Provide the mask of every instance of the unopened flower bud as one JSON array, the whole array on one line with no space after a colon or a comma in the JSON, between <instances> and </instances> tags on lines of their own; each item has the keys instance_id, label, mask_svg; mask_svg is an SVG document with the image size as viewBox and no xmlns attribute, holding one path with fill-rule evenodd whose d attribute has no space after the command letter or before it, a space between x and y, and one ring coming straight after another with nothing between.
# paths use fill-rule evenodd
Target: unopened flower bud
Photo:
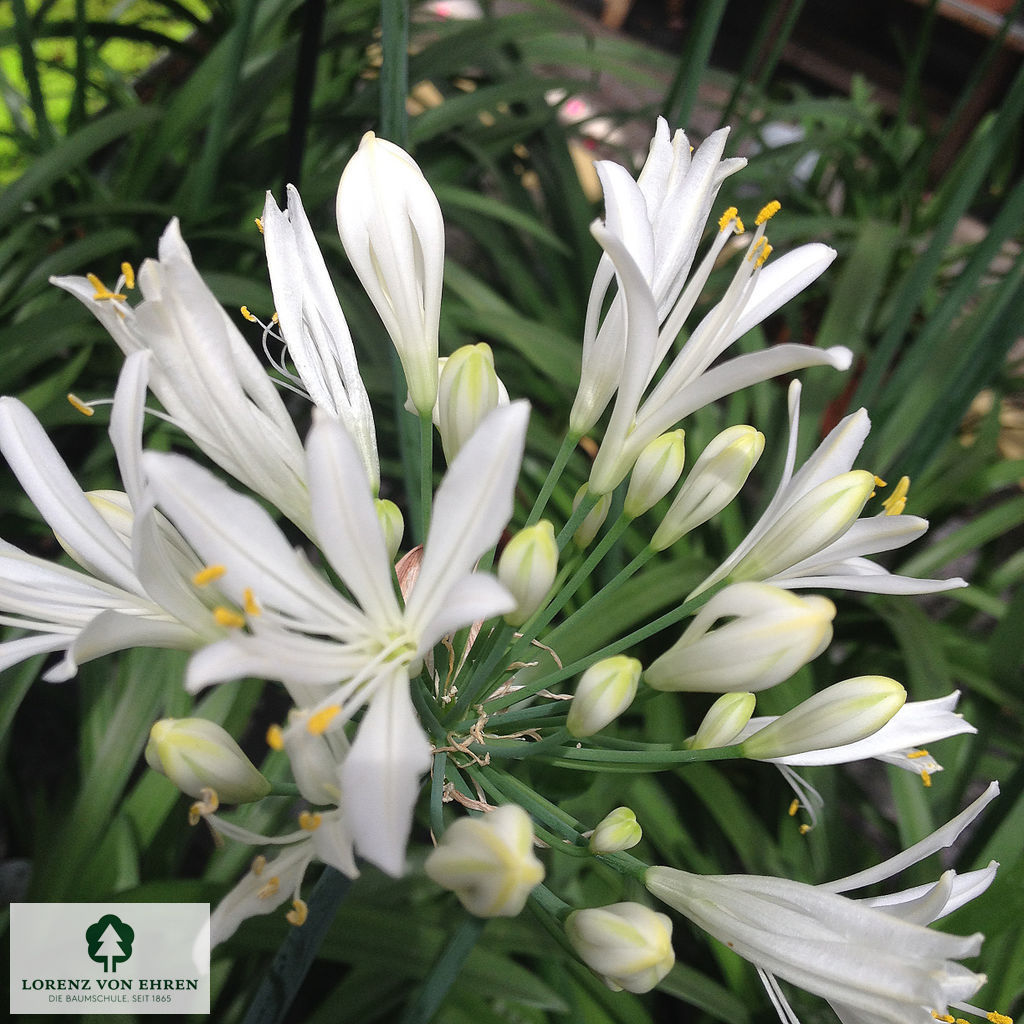
<instances>
[{"instance_id":1,"label":"unopened flower bud","mask_svg":"<svg viewBox=\"0 0 1024 1024\"><path fill-rule=\"evenodd\" d=\"M445 457L449 464L489 412L499 406L500 390L491 347L484 343L462 346L447 359L440 374L438 389L438 423Z\"/></svg>"},{"instance_id":2,"label":"unopened flower bud","mask_svg":"<svg viewBox=\"0 0 1024 1024\"><path fill-rule=\"evenodd\" d=\"M668 973L676 961L671 943L672 923L668 917L637 903L624 902L600 908L578 910L569 915L565 923L566 934L581 960L603 979L606 985L614 991L625 990L637 994L651 991Z\"/></svg>"},{"instance_id":3,"label":"unopened flower bud","mask_svg":"<svg viewBox=\"0 0 1024 1024\"><path fill-rule=\"evenodd\" d=\"M756 699L753 693L734 692L724 694L715 701L704 718L696 734L686 746L693 750L708 749L730 745L748 723L755 708Z\"/></svg>"},{"instance_id":4,"label":"unopened flower bud","mask_svg":"<svg viewBox=\"0 0 1024 1024\"><path fill-rule=\"evenodd\" d=\"M423 869L435 883L454 892L465 909L479 917L513 917L521 912L530 893L544 878L544 868L533 852L533 831L531 819L522 808L512 804L502 806L482 816L459 819L446 830L437 846L427 858Z\"/></svg>"},{"instance_id":5,"label":"unopened flower bud","mask_svg":"<svg viewBox=\"0 0 1024 1024\"><path fill-rule=\"evenodd\" d=\"M738 425L726 429L716 436L698 458L649 544L656 550L663 550L720 512L736 497L763 451L765 440L764 435L750 426Z\"/></svg>"},{"instance_id":6,"label":"unopened flower bud","mask_svg":"<svg viewBox=\"0 0 1024 1024\"><path fill-rule=\"evenodd\" d=\"M258 800L270 793L271 786L228 733L219 725L200 718L168 719L159 720L152 726L149 740L145 749L145 758L150 767L167 776L182 792L199 799L204 789L213 789L220 801L226 803L240 803Z\"/></svg>"},{"instance_id":7,"label":"unopened flower bud","mask_svg":"<svg viewBox=\"0 0 1024 1024\"><path fill-rule=\"evenodd\" d=\"M642 831L635 814L630 808L623 806L612 811L597 825L590 837L589 842L590 851L595 854L608 854L631 849L641 841Z\"/></svg>"},{"instance_id":8,"label":"unopened flower bud","mask_svg":"<svg viewBox=\"0 0 1024 1024\"><path fill-rule=\"evenodd\" d=\"M832 638L832 621L837 610L831 601L816 595L802 596L766 583L742 582L728 586L715 595L701 608L678 641L645 671L645 682L658 690L718 693L733 691L760 691L782 682L825 650Z\"/></svg>"},{"instance_id":9,"label":"unopened flower bud","mask_svg":"<svg viewBox=\"0 0 1024 1024\"><path fill-rule=\"evenodd\" d=\"M516 608L505 616L506 622L513 626L521 626L542 606L554 582L558 567L558 549L552 524L544 519L537 523L518 532L504 548L498 564L498 578L516 599Z\"/></svg>"},{"instance_id":10,"label":"unopened flower bud","mask_svg":"<svg viewBox=\"0 0 1024 1024\"><path fill-rule=\"evenodd\" d=\"M890 720L906 701L906 690L895 680L880 676L860 676L837 683L814 695L743 741L743 757L762 760L788 756L812 750L828 749L856 742L876 732Z\"/></svg>"},{"instance_id":11,"label":"unopened flower bud","mask_svg":"<svg viewBox=\"0 0 1024 1024\"><path fill-rule=\"evenodd\" d=\"M874 475L862 470L854 470L829 479L815 487L785 510L730 573L732 580L766 579L816 553L846 532L858 517L875 487Z\"/></svg>"},{"instance_id":12,"label":"unopened flower bud","mask_svg":"<svg viewBox=\"0 0 1024 1024\"><path fill-rule=\"evenodd\" d=\"M368 132L343 172L337 193L337 217L339 234L350 261L399 353L412 400L421 416L431 415L437 394L437 344L444 252L444 225L438 201L413 158L401 148Z\"/></svg>"},{"instance_id":13,"label":"unopened flower bud","mask_svg":"<svg viewBox=\"0 0 1024 1024\"><path fill-rule=\"evenodd\" d=\"M682 472L685 460L685 432L680 428L657 437L644 448L633 467L623 509L626 515L632 519L641 516L656 504L674 487Z\"/></svg>"},{"instance_id":14,"label":"unopened flower bud","mask_svg":"<svg viewBox=\"0 0 1024 1024\"><path fill-rule=\"evenodd\" d=\"M608 493L600 496L597 502L578 527L573 538L574 542L579 548L584 549L590 545L603 525L606 519L611 506L612 493ZM578 489L573 501L573 511L577 508L587 493L589 487L585 484Z\"/></svg>"},{"instance_id":15,"label":"unopened flower bud","mask_svg":"<svg viewBox=\"0 0 1024 1024\"><path fill-rule=\"evenodd\" d=\"M631 704L636 694L643 667L638 660L624 655L617 655L597 662L586 670L580 679L567 718L566 727L575 737L583 737L595 734L624 712Z\"/></svg>"},{"instance_id":16,"label":"unopened flower bud","mask_svg":"<svg viewBox=\"0 0 1024 1024\"><path fill-rule=\"evenodd\" d=\"M375 502L375 508L381 527L389 560L393 562L399 549L404 533L404 519L398 506L390 500L377 498Z\"/></svg>"}]
</instances>

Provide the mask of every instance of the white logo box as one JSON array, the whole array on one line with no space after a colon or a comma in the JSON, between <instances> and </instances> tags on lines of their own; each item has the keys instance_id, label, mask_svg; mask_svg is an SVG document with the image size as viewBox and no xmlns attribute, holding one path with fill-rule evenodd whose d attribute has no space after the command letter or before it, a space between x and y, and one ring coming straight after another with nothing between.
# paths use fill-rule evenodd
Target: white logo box
<instances>
[{"instance_id":1,"label":"white logo box","mask_svg":"<svg viewBox=\"0 0 1024 1024\"><path fill-rule=\"evenodd\" d=\"M209 904L187 903L19 903L11 904L10 1005L11 1014L162 1014L209 1013L209 967L210 953Z\"/></svg>"}]
</instances>

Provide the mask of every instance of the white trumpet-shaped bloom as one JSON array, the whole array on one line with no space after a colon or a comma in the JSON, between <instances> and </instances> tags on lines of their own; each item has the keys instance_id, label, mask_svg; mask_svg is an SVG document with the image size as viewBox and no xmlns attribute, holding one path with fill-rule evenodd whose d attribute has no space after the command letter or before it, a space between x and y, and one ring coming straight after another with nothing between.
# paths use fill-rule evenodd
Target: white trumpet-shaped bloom
<instances>
[{"instance_id":1,"label":"white trumpet-shaped bloom","mask_svg":"<svg viewBox=\"0 0 1024 1024\"><path fill-rule=\"evenodd\" d=\"M993 783L982 797L931 836L876 868L825 885L811 885L782 878L737 875L703 876L659 866L646 871L647 889L757 967L783 1022L794 1018L775 976L828 1000L847 1024L925 1024L971 997L986 979L958 962L981 951L981 934L963 937L931 931L925 926L986 889L996 866L957 877L949 871L935 884L871 900L854 900L838 894L880 882L952 843L999 790Z\"/></svg>"},{"instance_id":2,"label":"white trumpet-shaped bloom","mask_svg":"<svg viewBox=\"0 0 1024 1024\"><path fill-rule=\"evenodd\" d=\"M302 443L272 380L198 273L175 219L168 224L159 241L159 258L144 261L136 277L143 301L133 306L123 292L107 290L96 278L55 277L52 282L79 298L101 322L126 355L139 351L150 351L149 386L171 418L207 456L242 483L263 496L304 529L309 527L309 501L302 473Z\"/></svg>"},{"instance_id":3,"label":"white trumpet-shaped bloom","mask_svg":"<svg viewBox=\"0 0 1024 1024\"><path fill-rule=\"evenodd\" d=\"M179 456L147 453L146 467L161 507L208 563L225 567L220 586L246 609L245 628L199 652L190 663L186 684L192 689L252 674L283 681L298 704L311 712L310 728L333 735L363 707L367 708L339 771L340 805L359 852L391 874L400 874L421 776L429 768L431 748L411 701L410 680L439 639L463 626L511 611L516 602L492 576L472 571L479 557L496 543L511 514L513 491L523 450L528 407L521 402L493 411L453 461L435 496L432 520L417 581L402 608L392 586L393 572L370 490L354 482L365 479L358 450L340 422L320 417L308 437L306 458L315 533L325 558L347 588L351 599L337 592L290 544L261 506L236 493L199 466Z\"/></svg>"},{"instance_id":4,"label":"white trumpet-shaped bloom","mask_svg":"<svg viewBox=\"0 0 1024 1024\"><path fill-rule=\"evenodd\" d=\"M219 592L216 586L198 587L193 578L203 564L146 498L140 460L148 356L141 352L128 358L121 373L111 415L110 434L126 491L83 492L34 416L17 398L0 398L0 449L29 497L81 571L46 561L0 540L0 623L30 631L31 635L0 643L0 671L37 653L64 652L64 659L45 674L48 681L64 681L75 675L78 665L114 651L143 646L190 650L219 638L226 631L214 618Z\"/></svg>"},{"instance_id":5,"label":"white trumpet-shaped bloom","mask_svg":"<svg viewBox=\"0 0 1024 1024\"><path fill-rule=\"evenodd\" d=\"M734 209L723 216L719 232L697 269L692 271L697 249L721 182L745 163L741 160L722 160L728 130L716 131L691 157L686 136L679 132L670 143L667 125L660 121L647 163L637 182L620 166L605 162L597 164L605 195L606 219L591 228L604 253L592 288L585 333L581 383L570 419L570 429L578 435L591 428L615 393L613 410L591 475L590 488L599 495L612 490L625 476L647 444L697 409L750 384L816 364L848 369L851 353L843 347L824 350L802 345L780 345L709 368L738 339L815 280L831 263L836 253L826 246L811 243L769 263L763 225L778 206L764 208L749 246L724 297L702 319L656 385L647 393L658 369L679 334L726 243L741 226ZM614 276L619 291L598 328L604 299Z\"/></svg>"},{"instance_id":6,"label":"white trumpet-shaped bloom","mask_svg":"<svg viewBox=\"0 0 1024 1024\"><path fill-rule=\"evenodd\" d=\"M723 580L757 579L788 589L816 587L887 594L919 594L940 592L967 585L960 577L943 580L920 580L895 574L863 556L902 547L928 530L928 521L915 516L883 513L858 519L859 512L870 495L870 474L850 470L869 432L870 422L864 408L848 416L833 429L798 471L794 472L799 422L800 383L793 381L789 394L790 435L782 478L766 510L734 552L688 596L692 598Z\"/></svg>"},{"instance_id":7,"label":"white trumpet-shaped bloom","mask_svg":"<svg viewBox=\"0 0 1024 1024\"><path fill-rule=\"evenodd\" d=\"M298 377L288 374L319 408L341 420L357 444L374 494L379 486L379 466L374 423L367 393L359 372L350 332L322 255L296 189L288 185L286 210L282 212L268 192L262 220L267 260L280 332Z\"/></svg>"},{"instance_id":8,"label":"white trumpet-shaped bloom","mask_svg":"<svg viewBox=\"0 0 1024 1024\"><path fill-rule=\"evenodd\" d=\"M341 240L354 269L383 322L400 356L413 403L421 415L430 415L437 396L438 328L442 286L444 247L444 225L437 199L413 158L401 148L368 132L342 174L337 195L337 222Z\"/></svg>"}]
</instances>

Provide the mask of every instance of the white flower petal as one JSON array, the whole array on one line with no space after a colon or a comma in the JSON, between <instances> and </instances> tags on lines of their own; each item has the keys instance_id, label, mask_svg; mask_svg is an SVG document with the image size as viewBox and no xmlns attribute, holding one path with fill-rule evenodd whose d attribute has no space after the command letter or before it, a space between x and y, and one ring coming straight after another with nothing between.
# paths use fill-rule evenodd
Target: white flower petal
<instances>
[{"instance_id":1,"label":"white flower petal","mask_svg":"<svg viewBox=\"0 0 1024 1024\"><path fill-rule=\"evenodd\" d=\"M340 422L318 415L307 439L307 454L313 522L319 545L328 559L368 616L381 628L396 628L401 616L392 585L392 569L369 487L363 485L360 474L363 464L354 442Z\"/></svg>"},{"instance_id":2,"label":"white flower petal","mask_svg":"<svg viewBox=\"0 0 1024 1024\"><path fill-rule=\"evenodd\" d=\"M431 747L413 709L408 674L394 667L390 676L379 680L352 746L341 768L342 806L346 822L355 840L357 852L392 876L402 876L405 865L405 852L421 777L431 766Z\"/></svg>"}]
</instances>

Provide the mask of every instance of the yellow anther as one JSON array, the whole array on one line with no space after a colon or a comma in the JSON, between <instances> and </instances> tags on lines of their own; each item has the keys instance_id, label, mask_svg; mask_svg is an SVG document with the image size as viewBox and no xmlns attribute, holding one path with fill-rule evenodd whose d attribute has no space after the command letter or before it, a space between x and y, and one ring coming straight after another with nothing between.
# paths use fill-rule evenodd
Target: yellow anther
<instances>
[{"instance_id":1,"label":"yellow anther","mask_svg":"<svg viewBox=\"0 0 1024 1024\"><path fill-rule=\"evenodd\" d=\"M279 323L279 314L275 311L272 315L271 322L275 324Z\"/></svg>"},{"instance_id":2,"label":"yellow anther","mask_svg":"<svg viewBox=\"0 0 1024 1024\"><path fill-rule=\"evenodd\" d=\"M255 600L253 592L250 588L246 588L243 592L243 606L247 615L252 616L257 616L261 613L261 609Z\"/></svg>"},{"instance_id":3,"label":"yellow anther","mask_svg":"<svg viewBox=\"0 0 1024 1024\"><path fill-rule=\"evenodd\" d=\"M255 224L260 233L263 234L264 232L264 226L261 218L255 218Z\"/></svg>"},{"instance_id":4,"label":"yellow anther","mask_svg":"<svg viewBox=\"0 0 1024 1024\"><path fill-rule=\"evenodd\" d=\"M734 221L738 220L738 210L734 205L725 210L718 222L719 230L724 232Z\"/></svg>"},{"instance_id":5,"label":"yellow anther","mask_svg":"<svg viewBox=\"0 0 1024 1024\"><path fill-rule=\"evenodd\" d=\"M909 759L915 759L928 756L928 751L924 749L914 750L910 752L906 755Z\"/></svg>"},{"instance_id":6,"label":"yellow anther","mask_svg":"<svg viewBox=\"0 0 1024 1024\"><path fill-rule=\"evenodd\" d=\"M781 203L777 200L772 200L760 210L755 220L755 225L758 226L772 218L781 208Z\"/></svg>"},{"instance_id":7,"label":"yellow anther","mask_svg":"<svg viewBox=\"0 0 1024 1024\"><path fill-rule=\"evenodd\" d=\"M883 504L887 515L898 515L902 513L906 506L910 481L908 476L902 476L889 497Z\"/></svg>"},{"instance_id":8,"label":"yellow anther","mask_svg":"<svg viewBox=\"0 0 1024 1024\"><path fill-rule=\"evenodd\" d=\"M760 254L768 245L767 239L763 235L751 246L746 258L752 262L760 259Z\"/></svg>"},{"instance_id":9,"label":"yellow anther","mask_svg":"<svg viewBox=\"0 0 1024 1024\"><path fill-rule=\"evenodd\" d=\"M773 246L766 243L761 248L761 250L755 262L756 269L762 267L769 257L773 250Z\"/></svg>"},{"instance_id":10,"label":"yellow anther","mask_svg":"<svg viewBox=\"0 0 1024 1024\"><path fill-rule=\"evenodd\" d=\"M937 1020L943 1022L943 1024L955 1024L955 1018L949 1014L942 1015L935 1011L932 1011L932 1016Z\"/></svg>"},{"instance_id":11,"label":"yellow anther","mask_svg":"<svg viewBox=\"0 0 1024 1024\"><path fill-rule=\"evenodd\" d=\"M226 567L218 564L208 566L195 573L192 579L193 584L197 586L204 586L224 576L226 572Z\"/></svg>"},{"instance_id":12,"label":"yellow anther","mask_svg":"<svg viewBox=\"0 0 1024 1024\"><path fill-rule=\"evenodd\" d=\"M292 902L293 909L285 914L287 921L294 926L299 927L303 925L308 917L308 907L304 900L296 898Z\"/></svg>"},{"instance_id":13,"label":"yellow anther","mask_svg":"<svg viewBox=\"0 0 1024 1024\"><path fill-rule=\"evenodd\" d=\"M301 828L306 831L312 832L319 828L322 822L322 814L315 812L304 811L299 814L298 821Z\"/></svg>"},{"instance_id":14,"label":"yellow anther","mask_svg":"<svg viewBox=\"0 0 1024 1024\"><path fill-rule=\"evenodd\" d=\"M267 864L267 858L263 855L257 855L252 862L250 869L252 874L257 877L261 875Z\"/></svg>"},{"instance_id":15,"label":"yellow anther","mask_svg":"<svg viewBox=\"0 0 1024 1024\"><path fill-rule=\"evenodd\" d=\"M806 835L812 830L812 825L804 823L799 826L799 833L802 835Z\"/></svg>"},{"instance_id":16,"label":"yellow anther","mask_svg":"<svg viewBox=\"0 0 1024 1024\"><path fill-rule=\"evenodd\" d=\"M258 890L257 895L257 899L266 899L276 894L279 889L280 881L278 876L272 876L263 887Z\"/></svg>"},{"instance_id":17,"label":"yellow anther","mask_svg":"<svg viewBox=\"0 0 1024 1024\"><path fill-rule=\"evenodd\" d=\"M123 301L127 298L124 294L112 292L104 285L97 275L89 273L85 276L89 282L93 287L95 291L93 298L95 300L108 300Z\"/></svg>"},{"instance_id":18,"label":"yellow anther","mask_svg":"<svg viewBox=\"0 0 1024 1024\"><path fill-rule=\"evenodd\" d=\"M925 788L930 788L932 784L931 780L931 776L929 772L925 770L921 770L920 774L923 784Z\"/></svg>"},{"instance_id":19,"label":"yellow anther","mask_svg":"<svg viewBox=\"0 0 1024 1024\"><path fill-rule=\"evenodd\" d=\"M213 611L213 615L215 620L219 625L230 628L242 628L245 624L245 619L243 615L224 606L217 606Z\"/></svg>"},{"instance_id":20,"label":"yellow anther","mask_svg":"<svg viewBox=\"0 0 1024 1024\"><path fill-rule=\"evenodd\" d=\"M247 306L244 305L240 307L240 312L244 319L250 322L258 322L257 317L249 310Z\"/></svg>"},{"instance_id":21,"label":"yellow anther","mask_svg":"<svg viewBox=\"0 0 1024 1024\"><path fill-rule=\"evenodd\" d=\"M886 481L881 478L877 475L874 475L874 481L876 486L881 487L886 487L887 485Z\"/></svg>"},{"instance_id":22,"label":"yellow anther","mask_svg":"<svg viewBox=\"0 0 1024 1024\"><path fill-rule=\"evenodd\" d=\"M130 263L126 261L121 263L121 272L125 280L125 287L130 290L135 288L135 275L134 270Z\"/></svg>"},{"instance_id":23,"label":"yellow anther","mask_svg":"<svg viewBox=\"0 0 1024 1024\"><path fill-rule=\"evenodd\" d=\"M332 705L312 714L307 721L306 726L309 733L313 735L320 735L325 732L334 718L340 713L341 709L339 705Z\"/></svg>"},{"instance_id":24,"label":"yellow anther","mask_svg":"<svg viewBox=\"0 0 1024 1024\"><path fill-rule=\"evenodd\" d=\"M956 1018L955 1020L955 1024L970 1024L970 1022L965 1019L961 1018Z\"/></svg>"},{"instance_id":25,"label":"yellow anther","mask_svg":"<svg viewBox=\"0 0 1024 1024\"><path fill-rule=\"evenodd\" d=\"M196 825L202 817L216 812L219 807L219 798L216 792L208 787L203 787L200 791L200 799L191 805L189 812L189 825Z\"/></svg>"},{"instance_id":26,"label":"yellow anther","mask_svg":"<svg viewBox=\"0 0 1024 1024\"><path fill-rule=\"evenodd\" d=\"M799 808L799 800L794 798L789 806L788 814L791 818L795 816Z\"/></svg>"},{"instance_id":27,"label":"yellow anther","mask_svg":"<svg viewBox=\"0 0 1024 1024\"><path fill-rule=\"evenodd\" d=\"M268 727L266 734L266 740L267 744L272 750L279 751L284 749L283 729L277 724L273 724Z\"/></svg>"},{"instance_id":28,"label":"yellow anther","mask_svg":"<svg viewBox=\"0 0 1024 1024\"><path fill-rule=\"evenodd\" d=\"M95 410L72 393L68 393L66 397L68 402L78 411L89 418L94 415Z\"/></svg>"},{"instance_id":29,"label":"yellow anther","mask_svg":"<svg viewBox=\"0 0 1024 1024\"><path fill-rule=\"evenodd\" d=\"M986 1015L991 1024L1013 1024L1013 1018L995 1011L991 1011Z\"/></svg>"}]
</instances>

